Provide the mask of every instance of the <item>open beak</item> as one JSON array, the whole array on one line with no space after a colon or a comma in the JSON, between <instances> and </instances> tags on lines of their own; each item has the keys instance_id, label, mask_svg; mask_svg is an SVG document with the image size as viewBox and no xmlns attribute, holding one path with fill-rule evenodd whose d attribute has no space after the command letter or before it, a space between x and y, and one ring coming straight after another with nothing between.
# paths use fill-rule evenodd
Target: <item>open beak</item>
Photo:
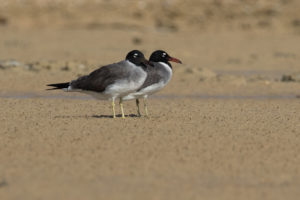
<instances>
[{"instance_id":1,"label":"open beak","mask_svg":"<svg viewBox=\"0 0 300 200\"><path fill-rule=\"evenodd\" d=\"M169 61L175 62L181 64L183 63L179 60L179 59L171 57L169 57L168 60Z\"/></svg>"}]
</instances>

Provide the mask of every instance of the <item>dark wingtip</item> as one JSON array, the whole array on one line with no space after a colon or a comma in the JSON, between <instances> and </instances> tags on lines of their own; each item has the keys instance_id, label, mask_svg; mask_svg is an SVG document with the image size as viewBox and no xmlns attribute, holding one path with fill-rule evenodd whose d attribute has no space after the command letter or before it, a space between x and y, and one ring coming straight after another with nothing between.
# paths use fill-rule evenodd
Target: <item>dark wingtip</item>
<instances>
[{"instance_id":1,"label":"dark wingtip","mask_svg":"<svg viewBox=\"0 0 300 200\"><path fill-rule=\"evenodd\" d=\"M54 87L55 88L46 89L49 90L54 90L59 89L68 88L70 83L68 82L64 82L66 83L61 83L51 84L46 85L50 87Z\"/></svg>"}]
</instances>

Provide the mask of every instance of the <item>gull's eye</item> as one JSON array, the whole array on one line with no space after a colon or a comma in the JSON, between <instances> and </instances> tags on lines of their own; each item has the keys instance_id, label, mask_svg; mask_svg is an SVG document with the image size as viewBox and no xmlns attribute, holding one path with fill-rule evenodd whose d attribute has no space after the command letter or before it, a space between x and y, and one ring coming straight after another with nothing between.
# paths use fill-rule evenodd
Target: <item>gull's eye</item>
<instances>
[{"instance_id":1,"label":"gull's eye","mask_svg":"<svg viewBox=\"0 0 300 200\"><path fill-rule=\"evenodd\" d=\"M133 56L134 58L138 57L138 54L136 52Z\"/></svg>"},{"instance_id":2,"label":"gull's eye","mask_svg":"<svg viewBox=\"0 0 300 200\"><path fill-rule=\"evenodd\" d=\"M163 52L162 57L166 57L166 53L164 53Z\"/></svg>"}]
</instances>

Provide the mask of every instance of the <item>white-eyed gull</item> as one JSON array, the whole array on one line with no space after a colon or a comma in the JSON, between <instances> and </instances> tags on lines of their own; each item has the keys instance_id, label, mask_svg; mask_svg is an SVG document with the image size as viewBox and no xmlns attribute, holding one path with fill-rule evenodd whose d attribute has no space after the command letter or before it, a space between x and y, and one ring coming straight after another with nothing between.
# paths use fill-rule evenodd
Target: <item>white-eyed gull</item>
<instances>
[{"instance_id":1,"label":"white-eyed gull","mask_svg":"<svg viewBox=\"0 0 300 200\"><path fill-rule=\"evenodd\" d=\"M129 95L123 97L123 100L127 100L136 99L136 103L138 115L141 116L139 105L139 98L143 98L144 100L144 108L146 116L148 116L147 101L147 97L152 94L159 91L160 90L168 84L168 83L171 79L173 73L172 72L172 65L168 62L170 61L182 64L182 63L179 59L169 56L166 52L161 50L157 50L152 53L149 60L149 66L148 64L146 69L147 75L147 77L145 81L141 87L137 89L137 91L129 94Z\"/></svg>"},{"instance_id":2,"label":"white-eyed gull","mask_svg":"<svg viewBox=\"0 0 300 200\"><path fill-rule=\"evenodd\" d=\"M91 95L97 99L106 100L112 100L113 119L116 117L115 110L115 99L119 98L121 102L119 102L122 115L122 118L125 118L123 107L123 97L138 90L144 83L146 79L147 75L146 69L149 62L145 58L142 52L137 50L133 50L127 54L126 59L117 63L112 64L104 66L92 72L88 75L80 77L77 79L70 82L52 84L46 85L48 86L55 87L48 90L62 89L67 92L80 92Z\"/></svg>"}]
</instances>

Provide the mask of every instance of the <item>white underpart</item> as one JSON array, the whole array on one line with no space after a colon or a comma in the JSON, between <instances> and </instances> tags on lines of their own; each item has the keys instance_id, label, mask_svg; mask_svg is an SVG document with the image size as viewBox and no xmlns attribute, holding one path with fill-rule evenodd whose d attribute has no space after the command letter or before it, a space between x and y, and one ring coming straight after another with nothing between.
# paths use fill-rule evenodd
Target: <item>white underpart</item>
<instances>
[{"instance_id":1,"label":"white underpart","mask_svg":"<svg viewBox=\"0 0 300 200\"><path fill-rule=\"evenodd\" d=\"M101 93L97 92L90 91L77 89L72 89L71 85L67 88L63 89L64 91L71 92L79 92L87 94L92 96L97 99L104 100L110 99L108 100L110 100L125 96L135 91L142 86L142 85L146 79L147 75L147 73L140 67L138 67L132 63L126 60L129 71L131 72L129 76L124 78L117 81L113 84L106 87L105 91ZM134 80L130 78L135 78L135 80Z\"/></svg>"},{"instance_id":2,"label":"white underpart","mask_svg":"<svg viewBox=\"0 0 300 200\"><path fill-rule=\"evenodd\" d=\"M165 80L162 80L157 83L151 85L137 92L132 93L124 97L123 96L123 100L129 100L141 98L146 98L150 95L159 91L166 86L171 79L172 77L172 69L166 64L162 62L159 62L159 65L160 63L162 67L163 65L163 70L166 70L168 75Z\"/></svg>"}]
</instances>

